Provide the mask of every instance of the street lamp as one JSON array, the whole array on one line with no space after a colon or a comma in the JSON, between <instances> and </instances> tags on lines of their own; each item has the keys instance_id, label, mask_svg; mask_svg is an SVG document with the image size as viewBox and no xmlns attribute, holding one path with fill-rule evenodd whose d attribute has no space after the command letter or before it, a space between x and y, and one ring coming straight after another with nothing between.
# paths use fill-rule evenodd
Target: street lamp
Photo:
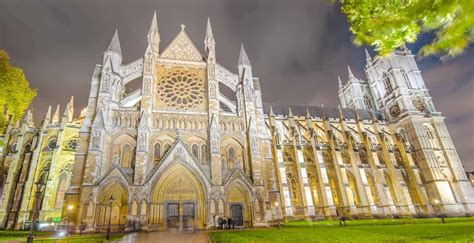
<instances>
[{"instance_id":1,"label":"street lamp","mask_svg":"<svg viewBox=\"0 0 474 243\"><path fill-rule=\"evenodd\" d=\"M73 209L74 208L73 205L68 205L67 210L67 215L68 215L66 223L66 237L68 237L69 233L69 228L68 230L69 223L71 216L71 212Z\"/></svg>"},{"instance_id":2,"label":"street lamp","mask_svg":"<svg viewBox=\"0 0 474 243\"><path fill-rule=\"evenodd\" d=\"M441 219L442 223L446 223L445 222L443 215L441 214L440 201L441 200L436 199L433 201L435 206L435 211L438 217Z\"/></svg>"},{"instance_id":3,"label":"street lamp","mask_svg":"<svg viewBox=\"0 0 474 243\"><path fill-rule=\"evenodd\" d=\"M277 216L278 228L281 229L280 218L279 208L279 204L278 201L275 201L274 205L275 205L277 212Z\"/></svg>"},{"instance_id":4,"label":"street lamp","mask_svg":"<svg viewBox=\"0 0 474 243\"><path fill-rule=\"evenodd\" d=\"M108 225L106 235L106 239L109 240L110 238L111 230L110 226L111 228L111 221L112 207L114 199L115 198L111 195L109 199L109 214Z\"/></svg>"},{"instance_id":5,"label":"street lamp","mask_svg":"<svg viewBox=\"0 0 474 243\"><path fill-rule=\"evenodd\" d=\"M33 203L32 216L32 220L31 220L29 233L27 239L27 243L32 243L34 237L33 232L36 218L37 210L39 204L39 200L41 196L42 192L42 187L43 189L44 184L40 182L36 182L36 187L37 189L35 193L35 198Z\"/></svg>"}]
</instances>

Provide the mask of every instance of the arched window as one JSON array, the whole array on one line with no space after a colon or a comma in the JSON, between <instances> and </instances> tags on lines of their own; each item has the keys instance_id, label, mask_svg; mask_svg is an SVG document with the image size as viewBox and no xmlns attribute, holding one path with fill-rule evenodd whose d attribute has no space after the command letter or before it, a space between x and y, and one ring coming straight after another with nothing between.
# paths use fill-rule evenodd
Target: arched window
<instances>
[{"instance_id":1,"label":"arched window","mask_svg":"<svg viewBox=\"0 0 474 243\"><path fill-rule=\"evenodd\" d=\"M404 78L407 86L407 88L411 89L413 88L411 84L410 80L407 73L404 71L402 71L403 75Z\"/></svg>"},{"instance_id":2,"label":"arched window","mask_svg":"<svg viewBox=\"0 0 474 243\"><path fill-rule=\"evenodd\" d=\"M60 174L59 178L56 196L55 207L59 209L63 207L65 193L67 189L69 183L67 182L69 181L68 174L64 171Z\"/></svg>"},{"instance_id":3,"label":"arched window","mask_svg":"<svg viewBox=\"0 0 474 243\"><path fill-rule=\"evenodd\" d=\"M131 166L132 155L130 145L127 144L123 146L122 150L121 163L122 167L126 168L130 168Z\"/></svg>"},{"instance_id":4,"label":"arched window","mask_svg":"<svg viewBox=\"0 0 474 243\"><path fill-rule=\"evenodd\" d=\"M199 158L199 151L198 146L197 144L193 144L192 147L192 153L193 155L196 159L197 161Z\"/></svg>"},{"instance_id":5,"label":"arched window","mask_svg":"<svg viewBox=\"0 0 474 243\"><path fill-rule=\"evenodd\" d=\"M383 79L385 90L385 94L387 94L393 91L392 85L391 84L390 79L387 74L385 74L383 75Z\"/></svg>"},{"instance_id":6,"label":"arched window","mask_svg":"<svg viewBox=\"0 0 474 243\"><path fill-rule=\"evenodd\" d=\"M369 164L369 160L366 150L362 148L363 149L359 150L359 154L361 163L364 164Z\"/></svg>"},{"instance_id":7,"label":"arched window","mask_svg":"<svg viewBox=\"0 0 474 243\"><path fill-rule=\"evenodd\" d=\"M360 205L360 202L357 185L354 177L351 173L347 173L347 176L349 181L349 185L351 189L353 197L354 204L357 206Z\"/></svg>"},{"instance_id":8,"label":"arched window","mask_svg":"<svg viewBox=\"0 0 474 243\"><path fill-rule=\"evenodd\" d=\"M364 103L366 107L366 109L372 109L372 104L369 98L366 94L364 94L363 99L364 99Z\"/></svg>"},{"instance_id":9,"label":"arched window","mask_svg":"<svg viewBox=\"0 0 474 243\"><path fill-rule=\"evenodd\" d=\"M170 144L166 143L164 146L164 148L163 155L164 155L168 152L171 147Z\"/></svg>"},{"instance_id":10,"label":"arched window","mask_svg":"<svg viewBox=\"0 0 474 243\"><path fill-rule=\"evenodd\" d=\"M208 161L206 160L208 160L207 155L207 147L206 145L202 145L201 148L201 163L203 164L207 164Z\"/></svg>"},{"instance_id":11,"label":"arched window","mask_svg":"<svg viewBox=\"0 0 474 243\"><path fill-rule=\"evenodd\" d=\"M433 129L427 125L424 125L424 128L429 142L432 148L438 148L438 144L434 133Z\"/></svg>"},{"instance_id":12,"label":"arched window","mask_svg":"<svg viewBox=\"0 0 474 243\"><path fill-rule=\"evenodd\" d=\"M154 160L155 162L159 162L161 158L161 148L160 143L156 143L154 147Z\"/></svg>"},{"instance_id":13,"label":"arched window","mask_svg":"<svg viewBox=\"0 0 474 243\"><path fill-rule=\"evenodd\" d=\"M228 150L228 166L230 169L234 167L236 158L235 149L232 147L231 146Z\"/></svg>"}]
</instances>

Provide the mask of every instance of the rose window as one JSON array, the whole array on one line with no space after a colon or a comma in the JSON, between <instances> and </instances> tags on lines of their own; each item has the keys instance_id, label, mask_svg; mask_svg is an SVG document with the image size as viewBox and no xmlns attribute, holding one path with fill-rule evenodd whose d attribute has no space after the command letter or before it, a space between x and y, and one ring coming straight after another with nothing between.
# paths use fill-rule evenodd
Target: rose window
<instances>
[{"instance_id":1,"label":"rose window","mask_svg":"<svg viewBox=\"0 0 474 243\"><path fill-rule=\"evenodd\" d=\"M181 109L185 109L196 108L202 103L204 99L203 95L205 92L204 85L200 78L193 73L183 70L175 70L165 73L160 79L158 85L158 95L160 100L165 104L170 107Z\"/></svg>"}]
</instances>

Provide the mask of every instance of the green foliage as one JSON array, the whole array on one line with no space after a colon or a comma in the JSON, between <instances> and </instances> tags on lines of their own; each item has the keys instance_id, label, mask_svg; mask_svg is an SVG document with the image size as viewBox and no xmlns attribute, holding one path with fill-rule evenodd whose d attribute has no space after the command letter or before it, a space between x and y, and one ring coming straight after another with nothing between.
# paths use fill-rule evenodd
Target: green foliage
<instances>
[{"instance_id":1,"label":"green foliage","mask_svg":"<svg viewBox=\"0 0 474 243\"><path fill-rule=\"evenodd\" d=\"M421 56L434 55L444 55L455 56L461 54L470 44L474 42L474 3L470 0L392 0L388 1L380 0L376 1L372 0L340 0L342 12L346 14L350 26L350 30L354 35L353 43L357 45L367 45L374 46L375 50L381 55L385 55L390 53L397 48L409 43L414 43L422 32L431 32L435 34L434 40L430 44L424 45L420 51Z\"/></svg>"},{"instance_id":2,"label":"green foliage","mask_svg":"<svg viewBox=\"0 0 474 243\"><path fill-rule=\"evenodd\" d=\"M325 221L309 222L303 221L286 223L281 230L276 228L268 229L232 230L220 231L220 230L209 233L212 243L223 242L229 243L234 242L276 242L420 242L468 242L474 239L474 223L473 218L450 218L446 219L446 224L442 224L439 218L433 218L431 219L390 219L368 220L355 220L346 222L346 227L339 227L338 221Z\"/></svg>"},{"instance_id":3,"label":"green foliage","mask_svg":"<svg viewBox=\"0 0 474 243\"><path fill-rule=\"evenodd\" d=\"M0 111L4 111L5 107L7 110L7 116L13 115L16 120L22 117L25 110L30 104L37 93L36 90L31 89L22 69L10 65L8 55L5 51L0 49ZM5 127L8 122L6 116L0 115L0 132Z\"/></svg>"}]
</instances>

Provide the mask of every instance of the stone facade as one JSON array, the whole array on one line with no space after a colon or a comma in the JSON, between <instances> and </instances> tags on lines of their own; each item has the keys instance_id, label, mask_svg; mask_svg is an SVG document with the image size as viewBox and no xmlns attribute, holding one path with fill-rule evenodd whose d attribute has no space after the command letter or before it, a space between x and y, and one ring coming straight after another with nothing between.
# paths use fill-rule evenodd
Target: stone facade
<instances>
[{"instance_id":1,"label":"stone facade","mask_svg":"<svg viewBox=\"0 0 474 243\"><path fill-rule=\"evenodd\" d=\"M212 28L208 19L202 54L188 35L183 24L177 35L165 49L160 50L160 36L155 13L148 34L148 44L144 56L128 64L122 63L122 54L117 31L104 54L103 63L94 67L88 104L77 119L73 117L73 99L69 102L63 116L59 119L59 107L51 118L51 108L41 126L35 128L30 110L20 124L11 122L1 138L0 162L2 166L0 220L2 228L24 229L28 227L36 207L40 222L68 221L86 231L104 231L109 223L114 231L170 229L184 230L214 227L216 216L230 216L242 227L264 226L279 220L330 218L342 215L357 217L429 216L441 212L451 215L468 215L474 211L472 187L467 178L440 113L436 111L411 53L407 50L401 50L388 57L374 59L367 55L367 80L356 79L349 68L349 81L343 86L341 81L339 94L342 106L337 108L264 104L259 79L252 74L252 66L242 45L236 71L232 72L217 63ZM232 91L229 98L220 89ZM140 87L129 90L138 81Z\"/></svg>"}]
</instances>

